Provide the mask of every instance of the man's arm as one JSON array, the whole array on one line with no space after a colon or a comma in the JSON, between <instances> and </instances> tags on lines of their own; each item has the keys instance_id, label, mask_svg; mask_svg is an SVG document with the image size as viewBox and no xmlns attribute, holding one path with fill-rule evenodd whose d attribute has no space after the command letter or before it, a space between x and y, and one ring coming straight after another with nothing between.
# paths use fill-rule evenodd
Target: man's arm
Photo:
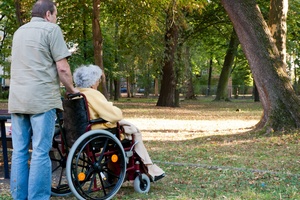
<instances>
[{"instance_id":1,"label":"man's arm","mask_svg":"<svg viewBox=\"0 0 300 200\"><path fill-rule=\"evenodd\" d=\"M79 92L79 90L73 86L73 80L69 64L68 63L66 58L65 58L56 62L57 69L59 77L59 78L62 83L66 88L66 91L73 94Z\"/></svg>"}]
</instances>

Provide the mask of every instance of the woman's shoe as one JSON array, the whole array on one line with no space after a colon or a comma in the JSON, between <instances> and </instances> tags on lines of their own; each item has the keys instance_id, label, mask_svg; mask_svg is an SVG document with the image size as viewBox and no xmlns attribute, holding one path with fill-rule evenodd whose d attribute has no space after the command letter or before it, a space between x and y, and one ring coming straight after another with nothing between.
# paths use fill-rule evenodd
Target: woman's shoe
<instances>
[{"instance_id":1,"label":"woman's shoe","mask_svg":"<svg viewBox=\"0 0 300 200\"><path fill-rule=\"evenodd\" d=\"M165 177L165 173L162 174L158 176L155 176L154 178L154 182L159 180Z\"/></svg>"}]
</instances>

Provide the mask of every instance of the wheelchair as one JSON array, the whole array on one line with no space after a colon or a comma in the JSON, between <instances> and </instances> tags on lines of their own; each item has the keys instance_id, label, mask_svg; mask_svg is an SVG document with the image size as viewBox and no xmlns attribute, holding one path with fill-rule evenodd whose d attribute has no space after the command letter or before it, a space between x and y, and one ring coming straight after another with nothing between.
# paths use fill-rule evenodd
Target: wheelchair
<instances>
[{"instance_id":1,"label":"wheelchair","mask_svg":"<svg viewBox=\"0 0 300 200\"><path fill-rule=\"evenodd\" d=\"M84 94L80 93L75 95L69 95L63 102L64 112L57 112L57 128L54 135L52 149L50 152L50 156L52 163L52 186L51 190L53 196L65 196L73 193L77 199L111 199L116 195L125 181L133 181L134 190L139 193L147 193L150 189L150 179L147 173L147 169L133 148L137 143L132 135L132 140L122 139L123 132L122 127L118 126L112 129L107 129L91 130L92 125L100 123L105 123L106 121L102 119L91 120L89 116L89 112L87 100Z\"/></svg>"}]
</instances>

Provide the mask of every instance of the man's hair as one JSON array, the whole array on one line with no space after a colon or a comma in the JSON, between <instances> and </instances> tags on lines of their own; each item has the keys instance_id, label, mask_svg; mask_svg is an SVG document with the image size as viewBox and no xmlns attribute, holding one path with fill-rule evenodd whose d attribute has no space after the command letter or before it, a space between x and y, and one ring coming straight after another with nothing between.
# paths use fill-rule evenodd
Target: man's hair
<instances>
[{"instance_id":1,"label":"man's hair","mask_svg":"<svg viewBox=\"0 0 300 200\"><path fill-rule=\"evenodd\" d=\"M38 0L34 5L32 9L32 11L31 16L34 17L39 17L44 18L46 16L46 12L49 11L52 15L55 10L55 3L51 0Z\"/></svg>"},{"instance_id":2,"label":"man's hair","mask_svg":"<svg viewBox=\"0 0 300 200\"><path fill-rule=\"evenodd\" d=\"M73 74L73 77L76 87L83 88L89 88L95 84L100 79L102 75L102 71L99 66L90 64L91 65L83 65L76 69L75 70Z\"/></svg>"}]
</instances>

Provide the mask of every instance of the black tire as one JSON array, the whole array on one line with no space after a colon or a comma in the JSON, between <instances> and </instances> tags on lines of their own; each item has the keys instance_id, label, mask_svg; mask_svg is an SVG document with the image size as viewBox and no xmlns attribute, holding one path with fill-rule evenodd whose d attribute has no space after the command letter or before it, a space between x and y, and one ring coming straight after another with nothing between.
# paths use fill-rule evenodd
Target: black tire
<instances>
[{"instance_id":1,"label":"black tire","mask_svg":"<svg viewBox=\"0 0 300 200\"><path fill-rule=\"evenodd\" d=\"M134 190L139 193L148 193L150 189L150 181L149 177L145 174L141 174L137 176L134 181Z\"/></svg>"},{"instance_id":2,"label":"black tire","mask_svg":"<svg viewBox=\"0 0 300 200\"><path fill-rule=\"evenodd\" d=\"M94 199L99 200L110 199L117 194L124 181L126 173L126 162L124 150L119 140L110 132L103 130L93 130L87 132L77 139L70 150L67 161L66 173L70 188L74 195L79 199Z\"/></svg>"}]
</instances>

